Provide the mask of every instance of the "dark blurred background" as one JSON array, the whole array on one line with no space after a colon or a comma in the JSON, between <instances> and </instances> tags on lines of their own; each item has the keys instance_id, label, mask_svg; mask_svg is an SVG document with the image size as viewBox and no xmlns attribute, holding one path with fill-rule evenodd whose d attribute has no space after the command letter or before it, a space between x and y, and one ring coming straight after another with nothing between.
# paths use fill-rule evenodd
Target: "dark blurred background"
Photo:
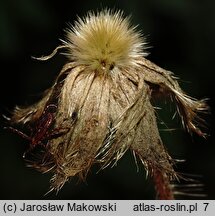
<instances>
[{"instance_id":1,"label":"dark blurred background","mask_svg":"<svg viewBox=\"0 0 215 216\"><path fill-rule=\"evenodd\" d=\"M199 98L210 98L208 103L211 107L211 115L205 117L207 122L210 135L207 140L194 135L192 137L180 129L170 132L161 129L162 139L173 158L186 159L183 164L178 164L176 169L181 172L196 174L202 177L196 177L205 185L204 192L209 195L204 199L215 199L215 193L215 152L213 114L215 78L214 60L215 42L215 0L176 0L172 1L166 0L91 0L87 1L81 0L73 1L15 0L0 0L0 51L1 67L0 90L0 113L8 115L15 105L27 105L37 101L43 91L51 86L55 78L67 60L64 56L58 55L48 61L44 62L34 60L30 57L48 54L60 43L59 38L64 38L64 29L78 17L85 15L88 10L95 10L107 7L123 10L126 15L132 15L132 24L137 24L146 37L150 47L148 59L162 67L172 71L181 78L180 83L184 90L194 97ZM146 180L144 169L141 165L138 173L130 151L119 162L117 167L108 168L98 173L95 167L91 170L86 181L82 183L75 178L65 185L57 196L53 193L44 196L49 187L50 174L42 174L25 166L22 156L28 143L20 137L3 129L5 122L1 117L0 140L0 199L154 199L154 190L150 179ZM168 103L162 105L163 109L160 113L158 121L164 121L169 128L180 128L179 118L171 122L174 106ZM159 123L160 128L164 127Z\"/></svg>"}]
</instances>

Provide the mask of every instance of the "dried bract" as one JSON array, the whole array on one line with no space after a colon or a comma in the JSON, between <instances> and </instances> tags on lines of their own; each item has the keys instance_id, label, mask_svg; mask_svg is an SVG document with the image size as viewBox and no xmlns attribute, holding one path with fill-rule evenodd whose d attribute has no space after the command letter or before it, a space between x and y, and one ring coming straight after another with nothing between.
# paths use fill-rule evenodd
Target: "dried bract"
<instances>
[{"instance_id":1,"label":"dried bract","mask_svg":"<svg viewBox=\"0 0 215 216\"><path fill-rule=\"evenodd\" d=\"M47 91L41 101L27 108L15 108L10 122L27 125L37 126L42 117L48 126L44 129L37 130L32 139L40 143L43 149L39 153L40 157L32 162L32 166L44 172L50 171L54 173L51 183L52 189L59 190L70 177L77 176L84 179L92 164L98 163L104 168L117 162L125 153L130 148L141 161L154 182L159 199L174 199L170 183L178 177L173 167L174 162L163 145L158 130L155 110L150 101L155 94L167 96L175 102L185 128L189 131L204 136L198 127L199 118L198 113L208 110L204 100L197 100L190 97L183 92L172 73L159 67L145 58L147 54L145 50L145 40L135 27L131 26L128 18L124 18L122 13L107 10L97 13L90 13L83 19L79 18L75 25L66 30L66 38L58 48L50 56L39 58L43 60L52 57L58 49L65 48L69 61L63 68L52 87ZM57 107L51 114L49 118L45 117L50 106ZM52 135L55 130L56 136Z\"/></svg>"}]
</instances>

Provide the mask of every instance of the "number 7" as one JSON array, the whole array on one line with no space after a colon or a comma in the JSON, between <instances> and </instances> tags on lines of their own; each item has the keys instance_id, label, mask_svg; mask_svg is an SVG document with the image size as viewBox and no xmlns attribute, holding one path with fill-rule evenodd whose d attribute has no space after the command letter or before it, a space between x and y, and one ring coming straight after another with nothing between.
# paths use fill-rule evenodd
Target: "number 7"
<instances>
[{"instance_id":1,"label":"number 7","mask_svg":"<svg viewBox=\"0 0 215 216\"><path fill-rule=\"evenodd\" d=\"M203 203L205 206L204 211L206 211L209 204L210 203Z\"/></svg>"}]
</instances>

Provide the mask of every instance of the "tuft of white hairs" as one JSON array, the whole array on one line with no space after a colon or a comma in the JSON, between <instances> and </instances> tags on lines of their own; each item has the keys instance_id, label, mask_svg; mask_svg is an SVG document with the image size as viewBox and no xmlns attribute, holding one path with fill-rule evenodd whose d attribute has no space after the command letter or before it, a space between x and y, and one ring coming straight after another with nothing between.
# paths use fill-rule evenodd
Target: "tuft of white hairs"
<instances>
[{"instance_id":1,"label":"tuft of white hairs","mask_svg":"<svg viewBox=\"0 0 215 216\"><path fill-rule=\"evenodd\" d=\"M98 69L96 70L113 68L115 65L119 67L124 66L122 67L134 65L136 61L139 57L146 56L148 52L145 52L145 45L146 43L140 32L137 31L135 26L131 25L128 17L124 17L122 11L114 12L109 10L105 10L97 13L90 12L82 19L80 18L75 22L74 26L70 26L66 31L66 40L62 40L64 45L67 49L67 54L70 60L75 61L79 65L86 65L93 69Z\"/></svg>"}]
</instances>

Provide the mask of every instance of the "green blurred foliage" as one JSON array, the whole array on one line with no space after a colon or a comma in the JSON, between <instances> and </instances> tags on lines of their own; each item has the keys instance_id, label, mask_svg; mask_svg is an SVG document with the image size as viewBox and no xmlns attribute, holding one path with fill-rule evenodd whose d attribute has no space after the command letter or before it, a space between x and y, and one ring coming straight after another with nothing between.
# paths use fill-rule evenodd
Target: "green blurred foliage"
<instances>
[{"instance_id":1,"label":"green blurred foliage","mask_svg":"<svg viewBox=\"0 0 215 216\"><path fill-rule=\"evenodd\" d=\"M148 58L160 66L173 71L181 78L180 82L185 91L198 98L208 97L210 106L214 107L214 93L213 88L214 84L215 16L215 1L211 0L176 0L172 1L164 0L107 0L71 1L13 0L0 0L0 53L2 62L1 67L0 90L1 103L0 110L1 114L8 114L16 104L26 105L38 100L42 92L50 86L67 59L60 54L47 62L39 62L32 60L30 56L38 56L50 53L59 43L59 39L64 37L64 29L79 16L85 15L87 11L106 8L122 9L126 15L131 15L133 24L141 29L147 40L150 54ZM50 174L41 174L36 171L26 167L22 155L27 145L26 141L2 128L5 124L5 120L1 118L0 144L1 154L0 160L1 168L0 186L1 185L0 199L154 199L154 193L151 181L146 179L143 167L139 164L139 172L136 172L135 162L130 152L119 162L117 167L109 168L96 174L97 168L93 168L85 183L79 183L75 178L62 189L56 197L53 193L43 196L48 190ZM214 134L214 122L213 108L211 116L206 117L211 135L207 141L195 136L191 137L180 129L181 127L179 119L171 120L175 110L174 105L161 101L156 104L164 108L159 113L158 120L162 138L168 150L174 158L187 159L187 162L178 166L179 171L203 175L202 182L206 185L205 189L209 199L215 199L214 183L215 179ZM170 132L162 130L166 128L176 128L177 130Z\"/></svg>"}]
</instances>

